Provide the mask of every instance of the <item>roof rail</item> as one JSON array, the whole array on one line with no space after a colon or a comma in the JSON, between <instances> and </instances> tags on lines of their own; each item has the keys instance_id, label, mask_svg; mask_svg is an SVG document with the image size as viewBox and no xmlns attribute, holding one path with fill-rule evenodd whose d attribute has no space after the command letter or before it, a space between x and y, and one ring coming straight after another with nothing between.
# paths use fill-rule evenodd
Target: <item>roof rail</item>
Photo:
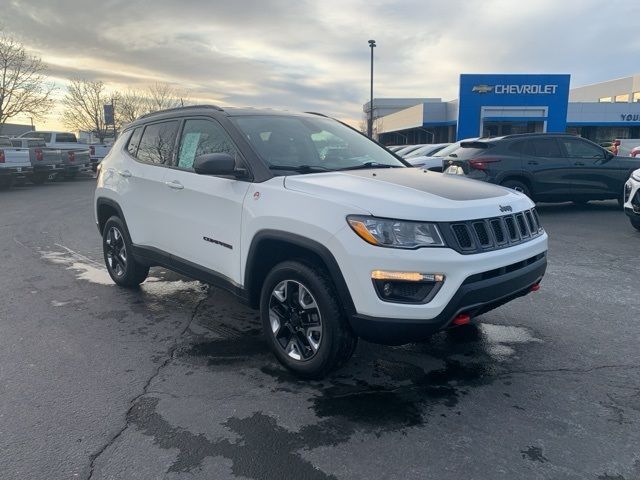
<instances>
[{"instance_id":1,"label":"roof rail","mask_svg":"<svg viewBox=\"0 0 640 480\"><path fill-rule=\"evenodd\" d=\"M201 105L192 105L177 107L166 109L156 111L145 114L139 117L139 119L148 118L148 117L163 113L188 109L209 108L214 109L218 111L225 111L221 107L211 104L205 104Z\"/></svg>"},{"instance_id":2,"label":"roof rail","mask_svg":"<svg viewBox=\"0 0 640 480\"><path fill-rule=\"evenodd\" d=\"M536 132L532 133L524 133L504 135L503 138L516 138L520 137L539 136L555 135L558 136L576 136L572 134L565 132Z\"/></svg>"}]
</instances>

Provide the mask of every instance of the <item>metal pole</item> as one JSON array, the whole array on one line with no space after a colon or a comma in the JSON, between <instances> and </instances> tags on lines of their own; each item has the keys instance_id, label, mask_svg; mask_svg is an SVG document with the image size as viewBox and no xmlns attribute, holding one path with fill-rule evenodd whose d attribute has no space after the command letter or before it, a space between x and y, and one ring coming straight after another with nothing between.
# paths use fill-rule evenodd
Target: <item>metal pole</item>
<instances>
[{"instance_id":1,"label":"metal pole","mask_svg":"<svg viewBox=\"0 0 640 480\"><path fill-rule=\"evenodd\" d=\"M370 103L369 107L368 130L368 135L371 139L373 136L373 84L374 62L374 49L376 46L375 40L369 40L368 42L370 46L371 51L370 74Z\"/></svg>"}]
</instances>

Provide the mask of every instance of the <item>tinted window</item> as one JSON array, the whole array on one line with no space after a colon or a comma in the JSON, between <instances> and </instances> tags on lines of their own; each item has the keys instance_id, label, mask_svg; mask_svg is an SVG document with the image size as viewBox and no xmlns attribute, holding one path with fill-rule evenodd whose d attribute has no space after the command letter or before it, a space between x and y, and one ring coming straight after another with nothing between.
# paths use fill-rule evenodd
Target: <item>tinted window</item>
<instances>
[{"instance_id":1,"label":"tinted window","mask_svg":"<svg viewBox=\"0 0 640 480\"><path fill-rule=\"evenodd\" d=\"M145 162L159 164L171 164L173 151L178 128L178 121L165 122L148 125L145 128L141 138L137 153L137 158Z\"/></svg>"},{"instance_id":2,"label":"tinted window","mask_svg":"<svg viewBox=\"0 0 640 480\"><path fill-rule=\"evenodd\" d=\"M188 120L185 122L178 152L178 167L186 169L192 169L195 158L200 155L214 153L227 153L236 158L236 149L231 139L221 126L215 122L210 120Z\"/></svg>"},{"instance_id":3,"label":"tinted window","mask_svg":"<svg viewBox=\"0 0 640 480\"><path fill-rule=\"evenodd\" d=\"M78 142L77 141L75 134L69 133L57 133L56 136L56 142L74 143Z\"/></svg>"},{"instance_id":4,"label":"tinted window","mask_svg":"<svg viewBox=\"0 0 640 480\"><path fill-rule=\"evenodd\" d=\"M14 146L9 138L0 138L0 146L9 147L10 147ZM18 146L20 146L19 144Z\"/></svg>"},{"instance_id":5,"label":"tinted window","mask_svg":"<svg viewBox=\"0 0 640 480\"><path fill-rule=\"evenodd\" d=\"M558 145L554 138L536 138L538 139L528 140L526 148L525 153L529 155L540 157L561 157L562 155Z\"/></svg>"},{"instance_id":6,"label":"tinted window","mask_svg":"<svg viewBox=\"0 0 640 480\"><path fill-rule=\"evenodd\" d=\"M561 140L566 150L568 157L591 158L600 158L604 156L603 151L598 147L582 140L571 138L567 138Z\"/></svg>"},{"instance_id":7,"label":"tinted window","mask_svg":"<svg viewBox=\"0 0 640 480\"><path fill-rule=\"evenodd\" d=\"M131 136L127 146L127 149L130 154L135 157L137 155L137 151L139 143L143 128L141 127L136 128Z\"/></svg>"},{"instance_id":8,"label":"tinted window","mask_svg":"<svg viewBox=\"0 0 640 480\"><path fill-rule=\"evenodd\" d=\"M13 139L8 143L5 143L5 140L2 138L0 138L0 146L8 146L12 145L14 147L18 147L18 148L22 146L22 142L21 140Z\"/></svg>"},{"instance_id":9,"label":"tinted window","mask_svg":"<svg viewBox=\"0 0 640 480\"><path fill-rule=\"evenodd\" d=\"M45 147L46 145L46 143L42 140L30 140L27 142L27 146L30 147Z\"/></svg>"}]
</instances>

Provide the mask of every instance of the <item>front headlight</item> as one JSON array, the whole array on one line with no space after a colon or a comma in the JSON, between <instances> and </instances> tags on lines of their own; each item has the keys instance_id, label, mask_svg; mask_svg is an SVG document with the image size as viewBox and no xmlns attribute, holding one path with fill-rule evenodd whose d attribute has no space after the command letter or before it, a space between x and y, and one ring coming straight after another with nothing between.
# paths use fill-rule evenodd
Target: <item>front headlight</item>
<instances>
[{"instance_id":1,"label":"front headlight","mask_svg":"<svg viewBox=\"0 0 640 480\"><path fill-rule=\"evenodd\" d=\"M436 225L432 223L428 223L378 218L367 216L348 216L347 221L356 234L369 243L377 246L408 249L412 249L422 247L437 247L445 245Z\"/></svg>"},{"instance_id":2,"label":"front headlight","mask_svg":"<svg viewBox=\"0 0 640 480\"><path fill-rule=\"evenodd\" d=\"M635 180L640 182L640 169L639 169L632 172L631 177Z\"/></svg>"}]
</instances>

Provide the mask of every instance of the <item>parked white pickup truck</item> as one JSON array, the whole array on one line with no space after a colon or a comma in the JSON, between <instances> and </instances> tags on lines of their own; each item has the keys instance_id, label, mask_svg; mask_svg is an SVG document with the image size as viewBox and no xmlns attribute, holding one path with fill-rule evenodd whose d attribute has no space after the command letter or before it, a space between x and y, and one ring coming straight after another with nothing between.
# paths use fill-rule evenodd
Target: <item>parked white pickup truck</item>
<instances>
[{"instance_id":1,"label":"parked white pickup truck","mask_svg":"<svg viewBox=\"0 0 640 480\"><path fill-rule=\"evenodd\" d=\"M24 180L27 174L31 173L32 169L28 149L13 147L11 140L7 137L0 137L0 187L11 187L16 180Z\"/></svg>"},{"instance_id":2,"label":"parked white pickup truck","mask_svg":"<svg viewBox=\"0 0 640 480\"><path fill-rule=\"evenodd\" d=\"M73 178L80 172L84 172L89 171L92 167L90 156L90 145L79 143L75 134L71 132L49 131L28 131L17 138L38 138L43 139L49 148L58 149L62 151L64 161L66 178ZM65 158L64 152L68 153Z\"/></svg>"}]
</instances>

